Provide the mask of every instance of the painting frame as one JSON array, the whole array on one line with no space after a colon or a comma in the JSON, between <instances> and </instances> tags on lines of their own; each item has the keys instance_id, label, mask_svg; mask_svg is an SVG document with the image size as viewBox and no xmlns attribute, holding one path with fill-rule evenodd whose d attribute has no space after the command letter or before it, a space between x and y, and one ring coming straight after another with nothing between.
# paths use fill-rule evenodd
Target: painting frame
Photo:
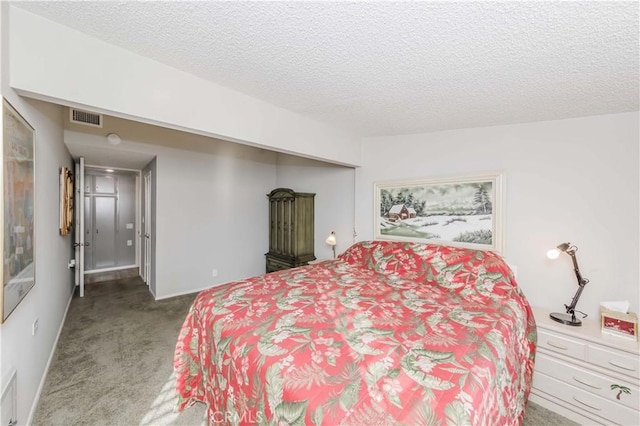
<instances>
[{"instance_id":1,"label":"painting frame","mask_svg":"<svg viewBox=\"0 0 640 426\"><path fill-rule=\"evenodd\" d=\"M28 122L4 97L3 99L2 129L3 133L2 146L2 184L3 190L2 209L3 219L2 272L3 280L0 295L0 321L4 322L34 286L36 281L36 266L35 229L36 225L35 204L35 130Z\"/></svg>"},{"instance_id":2,"label":"painting frame","mask_svg":"<svg viewBox=\"0 0 640 426\"><path fill-rule=\"evenodd\" d=\"M73 228L74 208L74 189L73 176L71 170L65 167L61 167L60 170L60 228L59 226L60 235L65 236L69 234Z\"/></svg>"},{"instance_id":3,"label":"painting frame","mask_svg":"<svg viewBox=\"0 0 640 426\"><path fill-rule=\"evenodd\" d=\"M504 209L505 173L500 171L464 175L374 182L374 239L384 240L408 241L492 251L503 254L504 250Z\"/></svg>"}]
</instances>

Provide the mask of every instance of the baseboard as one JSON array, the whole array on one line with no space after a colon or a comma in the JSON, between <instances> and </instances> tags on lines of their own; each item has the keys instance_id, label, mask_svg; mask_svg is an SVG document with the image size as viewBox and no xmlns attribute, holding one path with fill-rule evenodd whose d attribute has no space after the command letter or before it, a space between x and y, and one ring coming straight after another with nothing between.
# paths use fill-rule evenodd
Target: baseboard
<instances>
[{"instance_id":1,"label":"baseboard","mask_svg":"<svg viewBox=\"0 0 640 426\"><path fill-rule=\"evenodd\" d=\"M135 264L131 264L133 265L129 265L114 267L100 269L88 270L85 271L85 275L95 274L99 273L117 271L127 269L139 268L139 266Z\"/></svg>"},{"instance_id":2,"label":"baseboard","mask_svg":"<svg viewBox=\"0 0 640 426\"><path fill-rule=\"evenodd\" d=\"M35 395L34 401L30 410L26 425L31 425L36 410L39 402L40 396L44 386L48 373L51 364L56 350L59 339L65 323L67 314L72 300L75 293L75 287L73 287L63 317L57 334L53 344L52 349L47 362L42 378Z\"/></svg>"},{"instance_id":3,"label":"baseboard","mask_svg":"<svg viewBox=\"0 0 640 426\"><path fill-rule=\"evenodd\" d=\"M128 268L108 271L102 270L98 272L93 272L89 274L85 274L85 284L96 284L104 282L122 279L133 278L139 276L139 271L137 267L132 267Z\"/></svg>"},{"instance_id":4,"label":"baseboard","mask_svg":"<svg viewBox=\"0 0 640 426\"><path fill-rule=\"evenodd\" d=\"M211 285L206 287L198 289L190 290L182 292L172 294L159 297L154 296L155 300L160 300L181 296L196 293L215 287L215 285Z\"/></svg>"}]
</instances>

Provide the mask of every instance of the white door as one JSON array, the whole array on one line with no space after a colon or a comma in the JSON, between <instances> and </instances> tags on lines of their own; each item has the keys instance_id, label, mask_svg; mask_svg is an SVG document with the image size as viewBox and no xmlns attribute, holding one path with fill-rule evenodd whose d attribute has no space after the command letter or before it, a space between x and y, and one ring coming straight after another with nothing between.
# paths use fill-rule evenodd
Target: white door
<instances>
[{"instance_id":1,"label":"white door","mask_svg":"<svg viewBox=\"0 0 640 426\"><path fill-rule=\"evenodd\" d=\"M74 211L75 210L75 254L76 263L75 270L75 283L79 288L80 297L84 297L84 250L85 246L84 211L85 204L84 195L84 158L81 156L75 165L75 185L76 191Z\"/></svg>"},{"instance_id":2,"label":"white door","mask_svg":"<svg viewBox=\"0 0 640 426\"><path fill-rule=\"evenodd\" d=\"M151 280L151 191L151 171L150 171L144 175L144 196L143 241L144 247L143 270L143 279L149 287Z\"/></svg>"}]
</instances>

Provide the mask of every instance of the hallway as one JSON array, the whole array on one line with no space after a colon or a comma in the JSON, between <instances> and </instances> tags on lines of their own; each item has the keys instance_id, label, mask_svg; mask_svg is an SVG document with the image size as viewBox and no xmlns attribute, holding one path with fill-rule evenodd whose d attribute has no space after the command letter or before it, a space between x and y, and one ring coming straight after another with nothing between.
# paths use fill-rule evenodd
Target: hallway
<instances>
[{"instance_id":1,"label":"hallway","mask_svg":"<svg viewBox=\"0 0 640 426\"><path fill-rule=\"evenodd\" d=\"M179 415L175 412L174 381L172 373L173 352L180 326L195 295L188 295L155 302L140 277L135 277L88 285L84 298L74 296L56 349L34 418L33 425L135 425L154 424L198 425L203 424L204 405L193 407Z\"/></svg>"}]
</instances>

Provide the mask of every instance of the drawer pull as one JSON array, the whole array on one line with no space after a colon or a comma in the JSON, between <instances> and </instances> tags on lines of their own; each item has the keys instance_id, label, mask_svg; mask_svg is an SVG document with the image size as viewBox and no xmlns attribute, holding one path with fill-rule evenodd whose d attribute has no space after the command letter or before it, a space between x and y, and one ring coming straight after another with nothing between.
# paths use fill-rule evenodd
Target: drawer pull
<instances>
[{"instance_id":1,"label":"drawer pull","mask_svg":"<svg viewBox=\"0 0 640 426\"><path fill-rule=\"evenodd\" d=\"M552 347L562 350L568 350L568 348L562 345L555 343L552 341L547 341L547 344Z\"/></svg>"},{"instance_id":2,"label":"drawer pull","mask_svg":"<svg viewBox=\"0 0 640 426\"><path fill-rule=\"evenodd\" d=\"M574 397L573 398L574 400L579 403L590 408L595 410L600 411L601 409L592 405L591 405L579 400L578 398Z\"/></svg>"},{"instance_id":3,"label":"drawer pull","mask_svg":"<svg viewBox=\"0 0 640 426\"><path fill-rule=\"evenodd\" d=\"M584 381L583 381L579 379L574 376L573 379L577 382L582 384L588 387L595 389L601 389L599 386L593 385Z\"/></svg>"},{"instance_id":4,"label":"drawer pull","mask_svg":"<svg viewBox=\"0 0 640 426\"><path fill-rule=\"evenodd\" d=\"M609 364L615 367L629 371L636 371L635 368L631 368L620 365L612 361L608 361Z\"/></svg>"}]
</instances>

